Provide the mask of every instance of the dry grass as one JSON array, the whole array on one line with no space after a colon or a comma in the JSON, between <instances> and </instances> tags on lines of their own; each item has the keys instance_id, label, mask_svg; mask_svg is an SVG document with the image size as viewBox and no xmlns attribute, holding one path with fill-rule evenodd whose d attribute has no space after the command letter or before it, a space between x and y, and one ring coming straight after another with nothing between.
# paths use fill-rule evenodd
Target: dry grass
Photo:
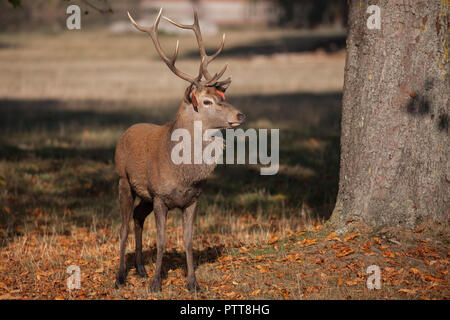
<instances>
[{"instance_id":1,"label":"dry grass","mask_svg":"<svg viewBox=\"0 0 450 320\"><path fill-rule=\"evenodd\" d=\"M133 123L147 121L161 123L172 119L186 84L174 77L155 55L150 39L140 34L115 36L102 32L68 32L61 34L28 34L0 35L0 132L0 298L48 299L161 298L257 299L434 298L448 297L447 279L448 230L425 236L426 232L416 234L417 239L399 238L403 246L395 249L400 266L391 265L384 255L389 239L371 246L374 255L366 255L365 247L376 235L360 235L353 240L327 241L320 226L331 212L337 190L339 147L340 95L343 80L344 52L307 51L312 42L319 48L326 37L322 32L310 33L287 31L230 31L225 53L215 64L216 69L228 61L233 83L227 94L229 100L248 115L247 127L280 128L280 173L272 177L261 177L254 166L222 166L216 169L202 196L195 228L194 242L198 279L204 290L191 296L184 288L184 259L179 212L175 210L169 214L167 253L164 260L165 276L162 294L148 293L149 281L135 278L133 267L134 236L130 236L128 262L130 270L127 286L119 290L113 288L118 259L118 234L119 220L116 181L112 159L115 143L122 132ZM364 287L365 268L372 263L379 264L386 273L381 291L369 291ZM150 216L146 223L144 242L146 267L151 277L155 252L154 218ZM182 37L179 67L192 73L197 70L192 38ZM79 265L82 273L82 289L69 292L66 287L66 268L71 265ZM164 48L173 48L175 38L162 36ZM217 37L206 37L206 43L211 49L217 44ZM338 257L347 246L356 250L347 256ZM412 292L397 290L414 287Z\"/></svg>"}]
</instances>

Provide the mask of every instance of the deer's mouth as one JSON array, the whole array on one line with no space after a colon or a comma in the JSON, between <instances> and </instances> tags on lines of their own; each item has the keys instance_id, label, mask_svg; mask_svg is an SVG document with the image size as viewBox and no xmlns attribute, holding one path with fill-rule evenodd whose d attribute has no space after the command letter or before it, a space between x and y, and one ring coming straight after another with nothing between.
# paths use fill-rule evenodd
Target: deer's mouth
<instances>
[{"instance_id":1,"label":"deer's mouth","mask_svg":"<svg viewBox=\"0 0 450 320\"><path fill-rule=\"evenodd\" d=\"M237 126L241 125L241 122L228 122L229 126L233 128L235 127L239 127Z\"/></svg>"}]
</instances>

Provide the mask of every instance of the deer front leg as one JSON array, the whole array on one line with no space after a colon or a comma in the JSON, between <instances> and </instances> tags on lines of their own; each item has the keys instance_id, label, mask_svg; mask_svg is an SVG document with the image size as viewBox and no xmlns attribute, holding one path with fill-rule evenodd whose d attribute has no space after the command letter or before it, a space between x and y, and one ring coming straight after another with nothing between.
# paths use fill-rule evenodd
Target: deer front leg
<instances>
[{"instance_id":1,"label":"deer front leg","mask_svg":"<svg viewBox=\"0 0 450 320\"><path fill-rule=\"evenodd\" d=\"M166 221L168 209L162 200L158 198L155 198L154 203L154 207L155 219L157 231L157 253L156 266L154 276L149 289L153 292L157 292L161 291L161 270L163 254L165 249L166 241Z\"/></svg>"},{"instance_id":2,"label":"deer front leg","mask_svg":"<svg viewBox=\"0 0 450 320\"><path fill-rule=\"evenodd\" d=\"M128 235L129 229L129 221L131 217L133 210L135 195L130 186L128 181L124 178L120 178L119 183L119 196L120 206L122 218L122 223L120 231L120 258L119 269L115 285L117 289L120 286L125 284L127 273L125 262L125 257L126 243Z\"/></svg>"},{"instance_id":3,"label":"deer front leg","mask_svg":"<svg viewBox=\"0 0 450 320\"><path fill-rule=\"evenodd\" d=\"M135 258L136 272L139 276L144 278L149 277L147 273L144 266L142 252L142 237L143 227L146 217L152 212L153 208L153 203L140 200L142 201L139 204L134 210L133 216L134 220L135 232Z\"/></svg>"},{"instance_id":4,"label":"deer front leg","mask_svg":"<svg viewBox=\"0 0 450 320\"><path fill-rule=\"evenodd\" d=\"M196 290L201 290L197 282L195 274L193 258L193 242L192 238L193 230L193 224L197 203L196 201L188 207L183 210L183 238L186 251L187 271L187 288L192 292Z\"/></svg>"}]
</instances>

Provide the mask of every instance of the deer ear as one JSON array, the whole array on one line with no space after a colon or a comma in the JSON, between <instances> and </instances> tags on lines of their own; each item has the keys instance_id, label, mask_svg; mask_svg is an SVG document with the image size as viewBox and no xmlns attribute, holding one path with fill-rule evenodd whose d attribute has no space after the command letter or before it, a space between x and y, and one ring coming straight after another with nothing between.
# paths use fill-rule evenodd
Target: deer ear
<instances>
[{"instance_id":1,"label":"deer ear","mask_svg":"<svg viewBox=\"0 0 450 320\"><path fill-rule=\"evenodd\" d=\"M196 108L198 107L198 102L196 97L194 91L191 91L190 98L191 98L191 102L195 109Z\"/></svg>"},{"instance_id":2,"label":"deer ear","mask_svg":"<svg viewBox=\"0 0 450 320\"><path fill-rule=\"evenodd\" d=\"M190 104L192 103L191 99L190 94L192 90L192 86L190 86L186 88L184 95L184 101Z\"/></svg>"},{"instance_id":3,"label":"deer ear","mask_svg":"<svg viewBox=\"0 0 450 320\"><path fill-rule=\"evenodd\" d=\"M184 97L185 102L186 102L193 105L195 111L198 111L197 106L198 108L198 101L195 95L193 85L192 85L188 87L185 92Z\"/></svg>"},{"instance_id":4,"label":"deer ear","mask_svg":"<svg viewBox=\"0 0 450 320\"><path fill-rule=\"evenodd\" d=\"M218 82L215 86L217 90L219 90L223 92L225 92L230 85L231 83L231 78L229 78L223 81Z\"/></svg>"}]
</instances>

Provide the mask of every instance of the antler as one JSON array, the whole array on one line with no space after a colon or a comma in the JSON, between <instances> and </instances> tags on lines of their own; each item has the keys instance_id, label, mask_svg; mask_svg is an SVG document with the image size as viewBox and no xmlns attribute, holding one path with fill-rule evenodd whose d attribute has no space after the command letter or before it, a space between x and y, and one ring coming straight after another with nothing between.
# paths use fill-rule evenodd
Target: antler
<instances>
[{"instance_id":1,"label":"antler","mask_svg":"<svg viewBox=\"0 0 450 320\"><path fill-rule=\"evenodd\" d=\"M174 54L172 58L170 59L166 56L162 49L158 39L157 29L159 24L162 12L162 8L161 8L153 26L148 28L141 26L134 21L129 12L127 12L129 18L134 26L140 31L148 33L152 39L156 49L159 54L163 60L167 65L171 71L181 78L187 81L192 83L200 81L201 77L203 73L203 63L201 63L199 76L193 77L181 71L175 67L175 62L177 58L179 46L179 40L177 42Z\"/></svg>"},{"instance_id":2,"label":"antler","mask_svg":"<svg viewBox=\"0 0 450 320\"><path fill-rule=\"evenodd\" d=\"M207 67L211 61L213 61L222 51L224 46L225 38L225 34L223 34L222 40L220 45L217 51L213 55L209 56L207 55L206 50L204 46L199 24L198 15L197 10L194 9L194 21L192 25L186 25L178 23L164 16L162 17L166 20L176 26L183 29L189 29L194 31L197 41L203 66L203 74L206 80L205 85L210 86L218 83L218 79L223 75L227 68L227 64L223 67L221 71L213 76L208 72ZM231 79L229 78L221 82L222 84L231 82Z\"/></svg>"}]
</instances>

